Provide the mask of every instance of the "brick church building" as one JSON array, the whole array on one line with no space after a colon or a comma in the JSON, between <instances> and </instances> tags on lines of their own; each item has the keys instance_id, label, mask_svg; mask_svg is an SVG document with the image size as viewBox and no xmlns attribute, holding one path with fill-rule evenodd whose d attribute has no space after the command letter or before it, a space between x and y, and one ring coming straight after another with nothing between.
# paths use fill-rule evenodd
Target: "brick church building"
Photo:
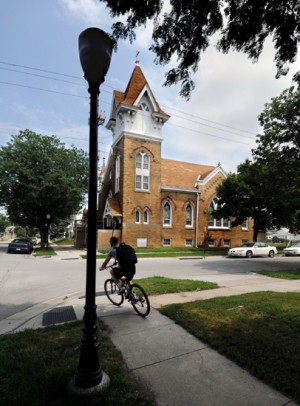
<instances>
[{"instance_id":1,"label":"brick church building","mask_svg":"<svg viewBox=\"0 0 300 406\"><path fill-rule=\"evenodd\" d=\"M162 133L164 124L170 117L159 105L139 65L136 64L125 92L114 90L110 118L106 127L111 130L113 139L109 157L102 167L100 175L98 214L99 227L98 232L98 248L107 248L110 236L114 234L123 241L135 247L158 247L169 246L178 247L203 245L219 247L239 245L243 242L252 240L252 223L250 219L241 226L230 229L230 220L225 218L218 220L212 217L211 212L217 205L216 187L227 175L221 165L213 166L195 164L168 159L161 157Z\"/></svg>"}]
</instances>

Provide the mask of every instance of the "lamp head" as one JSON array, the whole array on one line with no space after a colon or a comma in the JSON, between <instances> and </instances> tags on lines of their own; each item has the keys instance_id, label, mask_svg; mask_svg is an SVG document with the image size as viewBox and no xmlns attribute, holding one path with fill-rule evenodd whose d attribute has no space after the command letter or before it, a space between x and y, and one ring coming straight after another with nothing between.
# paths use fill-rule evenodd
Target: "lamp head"
<instances>
[{"instance_id":1,"label":"lamp head","mask_svg":"<svg viewBox=\"0 0 300 406\"><path fill-rule=\"evenodd\" d=\"M95 84L99 85L104 82L105 76L109 68L114 42L105 32L97 28L88 28L79 35L79 52L81 65L84 72L84 76L90 85Z\"/></svg>"}]
</instances>

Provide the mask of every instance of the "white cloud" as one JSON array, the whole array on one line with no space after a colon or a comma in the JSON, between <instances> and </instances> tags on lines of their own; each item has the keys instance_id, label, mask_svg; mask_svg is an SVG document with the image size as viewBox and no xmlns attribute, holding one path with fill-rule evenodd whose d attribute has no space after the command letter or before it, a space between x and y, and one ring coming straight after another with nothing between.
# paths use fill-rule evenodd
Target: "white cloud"
<instances>
[{"instance_id":1,"label":"white cloud","mask_svg":"<svg viewBox=\"0 0 300 406\"><path fill-rule=\"evenodd\" d=\"M108 11L103 3L98 0L60 0L60 4L61 3L67 16L75 18L84 22L87 24L106 26L107 28L107 23L111 24L109 16Z\"/></svg>"}]
</instances>

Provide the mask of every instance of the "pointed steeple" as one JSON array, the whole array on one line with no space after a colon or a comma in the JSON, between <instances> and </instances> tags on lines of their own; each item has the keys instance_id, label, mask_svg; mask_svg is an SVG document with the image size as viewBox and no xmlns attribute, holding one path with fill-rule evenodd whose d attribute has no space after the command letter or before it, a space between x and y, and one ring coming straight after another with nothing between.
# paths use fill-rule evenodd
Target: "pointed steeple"
<instances>
[{"instance_id":1,"label":"pointed steeple","mask_svg":"<svg viewBox=\"0 0 300 406\"><path fill-rule=\"evenodd\" d=\"M170 116L164 112L159 105L153 94L143 73L142 70L138 64L136 64L125 91L126 92L114 91L115 101L117 107L120 103L128 105L134 106L136 101L146 85L148 89L155 102L156 106L155 110L159 113L168 117Z\"/></svg>"},{"instance_id":2,"label":"pointed steeple","mask_svg":"<svg viewBox=\"0 0 300 406\"><path fill-rule=\"evenodd\" d=\"M114 91L110 120L107 124L106 128L110 129L113 133L113 143L116 143L124 134L137 136L161 142L162 140L161 128L170 116L162 110L153 93L146 79L140 66L136 63L126 88L124 92Z\"/></svg>"},{"instance_id":3,"label":"pointed steeple","mask_svg":"<svg viewBox=\"0 0 300 406\"><path fill-rule=\"evenodd\" d=\"M99 176L100 179L102 179L105 173L106 169L105 161L105 157L103 157L103 160Z\"/></svg>"}]
</instances>

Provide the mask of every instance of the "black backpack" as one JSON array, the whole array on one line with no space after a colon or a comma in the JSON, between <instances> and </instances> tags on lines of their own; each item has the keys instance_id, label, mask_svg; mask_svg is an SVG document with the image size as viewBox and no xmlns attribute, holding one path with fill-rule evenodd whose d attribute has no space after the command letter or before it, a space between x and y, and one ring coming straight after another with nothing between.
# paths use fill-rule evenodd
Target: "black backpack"
<instances>
[{"instance_id":1,"label":"black backpack","mask_svg":"<svg viewBox=\"0 0 300 406\"><path fill-rule=\"evenodd\" d=\"M131 246L124 243L121 243L116 249L117 260L121 267L121 268L126 269L130 268L138 262L137 257L135 251Z\"/></svg>"}]
</instances>

